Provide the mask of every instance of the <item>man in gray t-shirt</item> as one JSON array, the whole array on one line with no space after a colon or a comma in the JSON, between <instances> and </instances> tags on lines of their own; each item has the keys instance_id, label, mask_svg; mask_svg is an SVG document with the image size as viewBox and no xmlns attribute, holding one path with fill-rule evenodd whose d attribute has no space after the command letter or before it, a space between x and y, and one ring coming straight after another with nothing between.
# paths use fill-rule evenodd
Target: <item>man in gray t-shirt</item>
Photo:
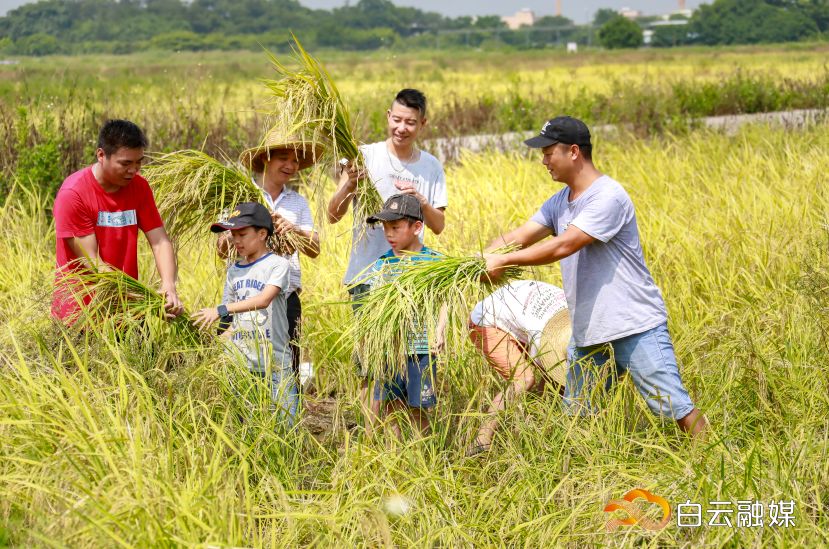
<instances>
[{"instance_id":1,"label":"man in gray t-shirt","mask_svg":"<svg viewBox=\"0 0 829 549\"><path fill-rule=\"evenodd\" d=\"M487 269L491 278L500 278L506 265L541 265L560 261L564 289L571 314L573 338L565 398L567 409L582 411L591 409L586 397L596 382L594 371L586 367L582 359L587 357L599 366L609 361L611 346L618 374L627 372L653 412L676 419L681 428L693 434L701 432L707 425L705 418L693 404L681 380L667 324L667 312L661 293L645 264L633 205L622 185L595 169L592 160L592 147L589 130L582 121L562 115L548 121L537 136L526 141L527 146L542 149L543 163L554 180L565 183L566 187L550 198L528 222L492 242L489 251L506 243L515 243L523 249L508 254L487 256Z\"/></svg>"}]
</instances>

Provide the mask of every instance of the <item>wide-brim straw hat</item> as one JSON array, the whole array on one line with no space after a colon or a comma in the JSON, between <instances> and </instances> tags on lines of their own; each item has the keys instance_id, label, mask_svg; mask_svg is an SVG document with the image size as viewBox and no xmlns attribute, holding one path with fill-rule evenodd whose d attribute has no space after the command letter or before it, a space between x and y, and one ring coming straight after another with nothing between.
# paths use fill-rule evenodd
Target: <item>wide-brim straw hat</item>
<instances>
[{"instance_id":1,"label":"wide-brim straw hat","mask_svg":"<svg viewBox=\"0 0 829 549\"><path fill-rule=\"evenodd\" d=\"M539 352L537 360L544 370L547 377L561 386L565 386L568 366L567 357L567 351L572 333L571 321L569 312L566 308L557 312L547 321L541 335L539 343Z\"/></svg>"},{"instance_id":2,"label":"wide-brim straw hat","mask_svg":"<svg viewBox=\"0 0 829 549\"><path fill-rule=\"evenodd\" d=\"M324 148L321 144L305 140L296 135L289 135L277 130L271 130L262 144L244 151L240 156L240 163L256 173L264 171L265 162L269 160L271 152L278 150L296 150L300 170L310 167L318 161L322 156Z\"/></svg>"}]
</instances>

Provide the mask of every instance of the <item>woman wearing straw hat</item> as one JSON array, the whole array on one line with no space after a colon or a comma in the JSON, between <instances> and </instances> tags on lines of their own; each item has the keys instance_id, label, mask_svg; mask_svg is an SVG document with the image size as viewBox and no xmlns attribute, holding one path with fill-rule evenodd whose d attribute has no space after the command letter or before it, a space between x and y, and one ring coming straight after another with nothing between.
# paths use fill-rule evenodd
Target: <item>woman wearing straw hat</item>
<instances>
[{"instance_id":1,"label":"woman wearing straw hat","mask_svg":"<svg viewBox=\"0 0 829 549\"><path fill-rule=\"evenodd\" d=\"M254 173L254 181L263 189L263 200L271 212L276 235L292 233L301 244L287 253L283 250L275 251L290 261L290 282L285 292L287 299L287 314L292 354L292 364L299 388L299 366L301 353L297 343L300 329L301 311L301 277L299 252L313 259L319 255L319 235L314 227L313 218L307 200L287 185L301 170L311 167L322 155L322 146L275 129L268 133L262 145L244 151L240 157L240 162ZM219 238L217 245L219 255L226 259L232 247L227 236Z\"/></svg>"},{"instance_id":2,"label":"woman wearing straw hat","mask_svg":"<svg viewBox=\"0 0 829 549\"><path fill-rule=\"evenodd\" d=\"M522 280L513 282L500 288L475 306L470 314L470 337L475 347L483 353L489 363L501 377L510 382L509 386L494 397L488 412L489 417L480 428L474 442L466 454L472 456L489 450L497 425L497 413L505 409L507 400L513 400L529 390L543 387L545 380L553 381L559 389L565 385L567 366L567 350L571 335L570 319L564 292L560 288L546 283L530 280ZM537 380L536 372L541 374Z\"/></svg>"}]
</instances>

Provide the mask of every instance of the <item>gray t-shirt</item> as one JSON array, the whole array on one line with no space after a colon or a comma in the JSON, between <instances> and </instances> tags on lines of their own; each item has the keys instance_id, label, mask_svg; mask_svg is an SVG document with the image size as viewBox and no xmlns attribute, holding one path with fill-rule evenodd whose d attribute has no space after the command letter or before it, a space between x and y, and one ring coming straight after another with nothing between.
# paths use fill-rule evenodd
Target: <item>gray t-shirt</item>
<instances>
[{"instance_id":1,"label":"gray t-shirt","mask_svg":"<svg viewBox=\"0 0 829 549\"><path fill-rule=\"evenodd\" d=\"M421 150L418 160L410 164L403 163L388 151L386 141L360 146L368 173L384 202L390 197L400 192L396 185L405 185L412 184L420 194L424 196L434 208L443 208L447 207L447 194L444 170L440 162L433 155ZM352 238L352 246L347 269L344 279L344 284L349 284L365 277L366 269L390 248L380 225L367 228L364 236L360 238L360 225L364 220L355 220ZM419 239L424 242L425 228Z\"/></svg>"},{"instance_id":2,"label":"gray t-shirt","mask_svg":"<svg viewBox=\"0 0 829 549\"><path fill-rule=\"evenodd\" d=\"M289 346L286 294L285 290L289 283L290 266L288 259L269 253L249 264L233 263L228 269L222 303L227 304L244 300L260 294L267 285L279 287L280 291L268 307L259 310L233 314L232 341L247 359L250 368L257 371L265 371L270 360L275 371L291 368L291 350Z\"/></svg>"},{"instance_id":3,"label":"gray t-shirt","mask_svg":"<svg viewBox=\"0 0 829 549\"><path fill-rule=\"evenodd\" d=\"M646 331L667 321L667 312L661 293L645 264L633 205L624 188L610 177L604 175L594 181L574 202L568 201L570 190L567 186L545 202L532 220L551 229L556 236L562 234L571 223L597 240L576 253L560 261L564 288L571 316L575 343L579 346L595 345Z\"/></svg>"}]
</instances>

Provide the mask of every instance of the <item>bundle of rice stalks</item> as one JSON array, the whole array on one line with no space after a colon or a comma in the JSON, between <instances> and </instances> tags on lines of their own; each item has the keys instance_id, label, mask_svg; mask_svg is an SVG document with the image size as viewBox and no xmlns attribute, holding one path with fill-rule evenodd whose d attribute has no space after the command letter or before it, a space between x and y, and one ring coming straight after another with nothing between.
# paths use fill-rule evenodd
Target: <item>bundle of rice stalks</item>
<instances>
[{"instance_id":1,"label":"bundle of rice stalks","mask_svg":"<svg viewBox=\"0 0 829 549\"><path fill-rule=\"evenodd\" d=\"M272 124L292 134L302 135L314 142L319 141L326 145L327 154L334 163L346 162L359 171L363 170L364 162L354 135L350 113L330 75L321 63L307 52L293 34L293 60L298 64L298 68L290 68L281 62L270 52L269 57L279 78L275 80L268 79L263 82L273 96L271 110ZM354 219L361 223L367 216L382 209L383 202L373 182L362 178L358 183L356 192L357 202Z\"/></svg>"},{"instance_id":2,"label":"bundle of rice stalks","mask_svg":"<svg viewBox=\"0 0 829 549\"><path fill-rule=\"evenodd\" d=\"M267 239L267 246L268 250L279 255L288 256L299 250L306 249L314 245L310 239L298 232L292 232L278 233L276 232ZM236 261L238 257L235 247L232 245L229 233L224 233L223 237L228 239L227 243L223 246L226 251L222 254L232 261Z\"/></svg>"},{"instance_id":3,"label":"bundle of rice stalks","mask_svg":"<svg viewBox=\"0 0 829 549\"><path fill-rule=\"evenodd\" d=\"M166 319L165 310L165 297L154 289L133 278L122 271L116 269L108 271L91 271L79 272L67 280L77 299L88 298L89 302L78 319L77 326L94 331L110 328L121 338L137 335L152 341L163 339L175 342L180 348L190 348L201 347L211 342L212 336L208 333L200 330L195 326L186 312L173 319Z\"/></svg>"},{"instance_id":4,"label":"bundle of rice stalks","mask_svg":"<svg viewBox=\"0 0 829 549\"><path fill-rule=\"evenodd\" d=\"M465 339L466 320L471 306L496 287L521 277L524 270L518 267L508 267L504 276L495 284L486 279L486 263L481 255L469 256L434 256L416 261L405 257L399 262L386 264L382 270L372 273L368 282L374 287L359 300L360 306L353 323L343 335L355 341L357 355L374 379L386 379L398 372L402 372L409 352L408 343L412 336L425 332L432 345L441 310L445 308L447 330L456 330L455 339ZM506 253L513 248L501 248L494 253Z\"/></svg>"},{"instance_id":5,"label":"bundle of rice stalks","mask_svg":"<svg viewBox=\"0 0 829 549\"><path fill-rule=\"evenodd\" d=\"M198 235L206 234L208 227L237 203L247 201L264 202L261 190L241 167L237 167L230 161L224 163L203 152L195 150L184 150L161 155L141 171L152 186L159 211L171 238L179 245Z\"/></svg>"},{"instance_id":6,"label":"bundle of rice stalks","mask_svg":"<svg viewBox=\"0 0 829 549\"><path fill-rule=\"evenodd\" d=\"M268 248L275 253L281 255L290 255L299 250L311 245L311 240L297 232L291 231L283 233L274 233L268 240Z\"/></svg>"}]
</instances>

